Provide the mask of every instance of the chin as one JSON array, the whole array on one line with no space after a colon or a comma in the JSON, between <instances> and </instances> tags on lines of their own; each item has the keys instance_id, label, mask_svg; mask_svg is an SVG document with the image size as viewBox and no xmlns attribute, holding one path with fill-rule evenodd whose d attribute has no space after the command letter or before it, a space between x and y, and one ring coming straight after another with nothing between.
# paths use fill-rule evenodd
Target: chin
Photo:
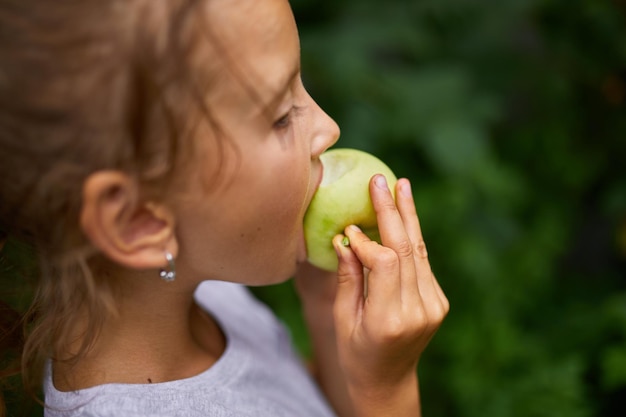
<instances>
[{"instance_id":1,"label":"chin","mask_svg":"<svg viewBox=\"0 0 626 417\"><path fill-rule=\"evenodd\" d=\"M290 265L289 267L285 268L285 271L281 273L276 274L273 280L273 284L279 284L289 280L294 277L298 268L298 263L294 260Z\"/></svg>"},{"instance_id":2,"label":"chin","mask_svg":"<svg viewBox=\"0 0 626 417\"><path fill-rule=\"evenodd\" d=\"M295 274L295 268L292 274L285 275L283 274L275 274L269 277L260 280L256 279L254 282L246 283L244 284L251 287L270 286L280 284L285 282L292 278Z\"/></svg>"},{"instance_id":3,"label":"chin","mask_svg":"<svg viewBox=\"0 0 626 417\"><path fill-rule=\"evenodd\" d=\"M270 271L261 275L253 273L250 277L252 281L244 284L254 287L280 284L286 282L294 276L298 267L298 263L293 256L290 262L289 260L283 262L277 263L276 262L265 268L261 266L256 270Z\"/></svg>"}]
</instances>

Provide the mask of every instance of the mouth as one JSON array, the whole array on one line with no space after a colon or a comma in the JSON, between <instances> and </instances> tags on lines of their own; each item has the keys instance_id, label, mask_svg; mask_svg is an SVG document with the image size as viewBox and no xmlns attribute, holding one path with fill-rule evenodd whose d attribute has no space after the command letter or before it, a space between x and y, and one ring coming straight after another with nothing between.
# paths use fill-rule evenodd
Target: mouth
<instances>
[{"instance_id":1,"label":"mouth","mask_svg":"<svg viewBox=\"0 0 626 417\"><path fill-rule=\"evenodd\" d=\"M318 179L314 189L314 192L316 192L320 186L323 180L324 168L324 167L322 163L320 163L320 167Z\"/></svg>"},{"instance_id":2,"label":"mouth","mask_svg":"<svg viewBox=\"0 0 626 417\"><path fill-rule=\"evenodd\" d=\"M322 163L320 161L319 166L319 171L316 179L311 190L306 206L307 210L315 194L319 188L323 181L324 173L324 168Z\"/></svg>"},{"instance_id":3,"label":"mouth","mask_svg":"<svg viewBox=\"0 0 626 417\"><path fill-rule=\"evenodd\" d=\"M304 209L306 210L310 204L315 194L319 188L323 181L324 173L324 168L321 162L316 166L320 167L318 169L317 177L310 184L306 194L308 194Z\"/></svg>"},{"instance_id":4,"label":"mouth","mask_svg":"<svg viewBox=\"0 0 626 417\"><path fill-rule=\"evenodd\" d=\"M303 216L322 182L324 169L323 165L320 161L319 166L319 170L317 178L314 183L311 191L305 204L304 209L302 216ZM307 260L307 253L304 235L304 231L305 230L301 229L301 234L300 239L298 259L298 263L303 262Z\"/></svg>"}]
</instances>

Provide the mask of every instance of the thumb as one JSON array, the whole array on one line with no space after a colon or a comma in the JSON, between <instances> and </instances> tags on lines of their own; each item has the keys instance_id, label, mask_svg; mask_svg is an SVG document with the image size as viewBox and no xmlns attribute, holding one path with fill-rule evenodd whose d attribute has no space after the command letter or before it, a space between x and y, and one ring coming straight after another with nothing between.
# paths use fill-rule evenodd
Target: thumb
<instances>
[{"instance_id":1,"label":"thumb","mask_svg":"<svg viewBox=\"0 0 626 417\"><path fill-rule=\"evenodd\" d=\"M364 277L363 266L352 249L344 244L345 236L340 234L335 236L332 243L337 253L338 259L337 282L337 291L334 308L336 320L340 320L345 322L345 318L350 318L350 322L354 323L363 305L364 291Z\"/></svg>"}]
</instances>

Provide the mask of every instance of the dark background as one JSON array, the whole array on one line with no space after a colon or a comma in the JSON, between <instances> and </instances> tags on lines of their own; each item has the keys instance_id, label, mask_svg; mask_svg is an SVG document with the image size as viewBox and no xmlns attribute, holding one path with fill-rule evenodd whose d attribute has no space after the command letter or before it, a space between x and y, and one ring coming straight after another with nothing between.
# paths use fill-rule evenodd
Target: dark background
<instances>
[{"instance_id":1,"label":"dark background","mask_svg":"<svg viewBox=\"0 0 626 417\"><path fill-rule=\"evenodd\" d=\"M338 146L360 148L380 156L397 174L412 179L415 198L434 271L451 302L451 312L425 354L419 369L426 417L626 417L626 62L626 1L509 0L491 1L461 0L293 0L292 4L301 32L304 80L312 95L343 129ZM308 353L308 344L290 284L257 291L291 327L299 347Z\"/></svg>"},{"instance_id":2,"label":"dark background","mask_svg":"<svg viewBox=\"0 0 626 417\"><path fill-rule=\"evenodd\" d=\"M424 417L626 417L626 167L626 0L571 0L293 0L292 4L300 27L305 83L313 96L343 129L339 146L364 149L386 161L398 176L410 177L433 268L452 305L451 312L423 357L420 367ZM291 328L297 346L306 355L310 349L291 283L255 290ZM12 268L5 258L2 267Z\"/></svg>"}]
</instances>

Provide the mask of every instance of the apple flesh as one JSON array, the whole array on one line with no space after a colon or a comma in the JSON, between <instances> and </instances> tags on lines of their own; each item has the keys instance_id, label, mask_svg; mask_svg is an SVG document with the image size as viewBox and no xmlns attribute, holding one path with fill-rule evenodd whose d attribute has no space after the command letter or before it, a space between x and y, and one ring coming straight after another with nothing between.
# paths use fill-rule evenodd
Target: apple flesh
<instances>
[{"instance_id":1,"label":"apple flesh","mask_svg":"<svg viewBox=\"0 0 626 417\"><path fill-rule=\"evenodd\" d=\"M363 232L373 240L380 242L376 216L369 192L369 181L375 174L383 174L393 194L397 180L391 169L375 156L359 150L351 149L333 149L321 154L320 159L324 168L322 181L311 202L304 217L304 232L308 259L311 264L325 270L332 271L337 270L338 258L331 242L334 236L343 232L346 227L353 224L359 226Z\"/></svg>"}]
</instances>

